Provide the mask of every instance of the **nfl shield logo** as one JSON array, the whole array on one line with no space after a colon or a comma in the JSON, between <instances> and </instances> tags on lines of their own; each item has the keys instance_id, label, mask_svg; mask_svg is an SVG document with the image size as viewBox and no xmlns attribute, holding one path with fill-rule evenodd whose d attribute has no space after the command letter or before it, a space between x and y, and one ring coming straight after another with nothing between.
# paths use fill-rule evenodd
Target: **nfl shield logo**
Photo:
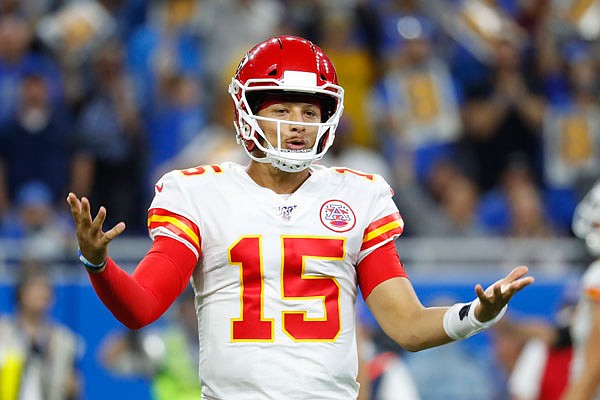
<instances>
[{"instance_id":1,"label":"nfl shield logo","mask_svg":"<svg viewBox=\"0 0 600 400\"><path fill-rule=\"evenodd\" d=\"M322 205L320 212L320 219L324 226L335 232L345 232L350 230L355 226L356 222L355 214L348 204L340 200L329 200Z\"/></svg>"}]
</instances>

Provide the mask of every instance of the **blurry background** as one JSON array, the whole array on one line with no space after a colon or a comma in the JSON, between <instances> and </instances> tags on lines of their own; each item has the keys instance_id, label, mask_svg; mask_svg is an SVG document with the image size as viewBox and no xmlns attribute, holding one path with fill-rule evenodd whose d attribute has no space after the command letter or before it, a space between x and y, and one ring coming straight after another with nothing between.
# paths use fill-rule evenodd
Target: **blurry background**
<instances>
[{"instance_id":1,"label":"blurry background","mask_svg":"<svg viewBox=\"0 0 600 400\"><path fill-rule=\"evenodd\" d=\"M124 330L100 303L76 258L77 248L65 200L68 190L90 198L95 210L101 205L108 207L107 227L123 220L128 231L111 246L111 256L130 271L149 247L145 221L155 182L167 170L229 160L246 162L235 141L227 85L242 55L254 44L276 34L296 34L314 41L331 56L346 94L346 109L335 143L323 162L382 174L393 188L406 228L396 247L423 302L427 305L472 300L474 283L488 284L518 264L529 264L537 283L516 297L508 315L512 319L554 321L559 310L577 296L576 281L591 259L583 244L572 236L571 223L574 206L600 175L599 40L600 1L504 0L74 0L0 0L0 313L15 314L15 282L32 264L49 274L55 296L48 304L49 318L70 328L79 339L77 366L81 374L80 398L149 398L153 371L117 372L103 361L102 348L107 337ZM424 399L438 398L419 382L442 388L446 384L469 389L473 399L508 399L506 381L525 340L496 329L452 347L460 355L429 352L403 356ZM378 349L383 345L371 316L361 308L361 321ZM490 390L478 392L470 381L470 367L477 366ZM443 376L445 356L456 374ZM466 399L446 388L442 398ZM149 330L172 323L169 314Z\"/></svg>"}]
</instances>

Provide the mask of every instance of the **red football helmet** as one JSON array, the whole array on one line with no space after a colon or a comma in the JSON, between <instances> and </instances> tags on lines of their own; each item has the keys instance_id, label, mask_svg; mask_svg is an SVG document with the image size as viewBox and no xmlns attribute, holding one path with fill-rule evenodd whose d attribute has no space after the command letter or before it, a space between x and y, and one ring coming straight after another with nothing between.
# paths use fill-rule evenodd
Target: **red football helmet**
<instances>
[{"instance_id":1,"label":"red football helmet","mask_svg":"<svg viewBox=\"0 0 600 400\"><path fill-rule=\"evenodd\" d=\"M306 169L313 161L321 159L333 142L336 129L343 111L343 89L338 84L334 66L326 54L317 46L305 39L292 36L278 36L265 41L252 48L241 61L229 87L229 91L234 103L236 138L253 160L272 164L279 169L288 172L296 172ZM282 124L291 122L257 116L258 107L266 97L275 95L280 96L312 96L321 103L322 122L318 123L292 122L296 125L319 126L315 144L312 148L299 151L282 148L280 128ZM278 143L270 143L259 126L258 120L276 122L278 130ZM257 147L265 156L256 156L252 151Z\"/></svg>"}]
</instances>

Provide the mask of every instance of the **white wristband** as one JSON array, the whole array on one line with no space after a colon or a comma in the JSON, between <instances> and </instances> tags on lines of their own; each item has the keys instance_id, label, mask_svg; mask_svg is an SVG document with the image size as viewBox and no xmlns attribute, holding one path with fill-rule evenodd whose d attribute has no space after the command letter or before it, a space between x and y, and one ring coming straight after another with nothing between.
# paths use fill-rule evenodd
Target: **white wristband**
<instances>
[{"instance_id":1,"label":"white wristband","mask_svg":"<svg viewBox=\"0 0 600 400\"><path fill-rule=\"evenodd\" d=\"M477 298L470 303L457 303L450 307L446 312L443 319L443 326L444 330L449 337L454 340L459 340L467 338L483 330L490 328L495 324L503 317L507 310L507 306L504 306L498 315L493 319L484 323L476 319L474 312L476 306L479 302L479 299Z\"/></svg>"}]
</instances>

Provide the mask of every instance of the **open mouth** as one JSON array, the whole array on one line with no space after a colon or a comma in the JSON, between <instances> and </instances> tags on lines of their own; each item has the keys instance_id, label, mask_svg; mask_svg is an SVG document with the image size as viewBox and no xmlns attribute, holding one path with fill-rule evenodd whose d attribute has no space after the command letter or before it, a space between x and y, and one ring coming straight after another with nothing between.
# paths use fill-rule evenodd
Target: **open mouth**
<instances>
[{"instance_id":1,"label":"open mouth","mask_svg":"<svg viewBox=\"0 0 600 400\"><path fill-rule=\"evenodd\" d=\"M293 149L284 148L286 149L281 149L281 152L294 153L307 153L311 151L311 149L304 148L296 149L291 148Z\"/></svg>"},{"instance_id":2,"label":"open mouth","mask_svg":"<svg viewBox=\"0 0 600 400\"><path fill-rule=\"evenodd\" d=\"M311 151L305 147L307 147L307 143L303 140L299 139L293 139L286 142L284 151L302 152Z\"/></svg>"}]
</instances>

